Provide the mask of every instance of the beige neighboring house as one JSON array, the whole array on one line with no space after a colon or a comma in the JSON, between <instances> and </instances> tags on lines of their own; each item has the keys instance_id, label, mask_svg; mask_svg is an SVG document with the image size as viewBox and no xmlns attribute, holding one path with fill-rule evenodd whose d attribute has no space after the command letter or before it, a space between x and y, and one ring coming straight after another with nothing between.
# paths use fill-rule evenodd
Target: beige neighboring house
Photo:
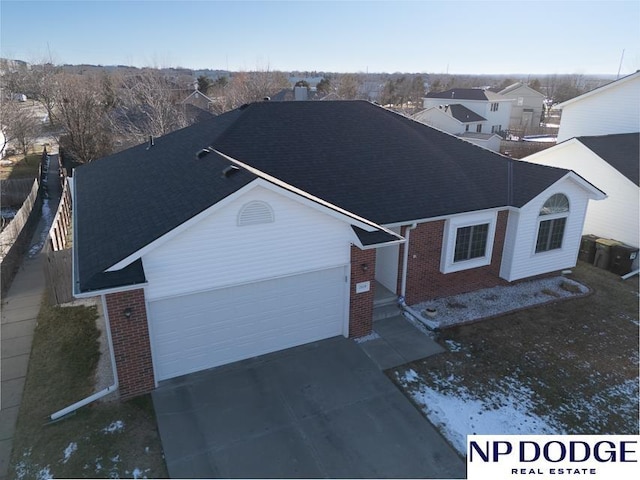
<instances>
[{"instance_id":1,"label":"beige neighboring house","mask_svg":"<svg viewBox=\"0 0 640 480\"><path fill-rule=\"evenodd\" d=\"M524 130L525 134L538 128L543 110L543 103L545 96L522 82L517 82L507 87L498 93L506 97L513 99L509 124L509 129Z\"/></svg>"},{"instance_id":2,"label":"beige neighboring house","mask_svg":"<svg viewBox=\"0 0 640 480\"><path fill-rule=\"evenodd\" d=\"M579 96L556 105L552 108L563 110L557 139L559 143L574 137L640 132L640 71L636 72Z\"/></svg>"},{"instance_id":3,"label":"beige neighboring house","mask_svg":"<svg viewBox=\"0 0 640 480\"><path fill-rule=\"evenodd\" d=\"M501 137L494 133L482 133L487 131L488 120L461 104L446 104L430 108L414 114L411 118L419 122L457 136L462 139L495 152L499 152Z\"/></svg>"}]
</instances>

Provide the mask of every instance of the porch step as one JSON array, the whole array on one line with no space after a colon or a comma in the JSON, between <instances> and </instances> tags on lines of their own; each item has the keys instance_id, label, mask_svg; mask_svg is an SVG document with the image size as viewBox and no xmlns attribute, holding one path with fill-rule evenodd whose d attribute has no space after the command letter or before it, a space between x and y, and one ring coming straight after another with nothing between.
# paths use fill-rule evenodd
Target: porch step
<instances>
[{"instance_id":1,"label":"porch step","mask_svg":"<svg viewBox=\"0 0 640 480\"><path fill-rule=\"evenodd\" d=\"M395 305L397 302L397 296L392 292L376 281L375 285L374 300L373 302L374 308L390 305Z\"/></svg>"},{"instance_id":2,"label":"porch step","mask_svg":"<svg viewBox=\"0 0 640 480\"><path fill-rule=\"evenodd\" d=\"M401 312L400 308L394 303L390 304L376 307L374 305L373 314L373 322L384 319L393 317L399 315Z\"/></svg>"}]
</instances>

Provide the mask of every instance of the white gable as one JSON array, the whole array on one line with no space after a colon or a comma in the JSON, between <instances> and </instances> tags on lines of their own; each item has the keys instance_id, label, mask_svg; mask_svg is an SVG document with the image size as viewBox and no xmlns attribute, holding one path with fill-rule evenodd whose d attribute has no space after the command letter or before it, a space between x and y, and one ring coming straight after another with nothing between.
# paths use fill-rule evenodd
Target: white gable
<instances>
[{"instance_id":1,"label":"white gable","mask_svg":"<svg viewBox=\"0 0 640 480\"><path fill-rule=\"evenodd\" d=\"M558 105L558 108L562 108L562 116L557 141L561 142L574 137L640 132L640 74L635 74L631 76Z\"/></svg>"},{"instance_id":2,"label":"white gable","mask_svg":"<svg viewBox=\"0 0 640 480\"><path fill-rule=\"evenodd\" d=\"M574 174L570 173L554 184L517 211L510 212L508 221L500 276L509 281L513 281L532 276L574 267L576 263L582 234L583 224L590 194L585 187ZM567 219L561 248L542 252L536 253L536 242L538 231L540 210L546 201L554 194L563 194L568 198L570 207Z\"/></svg>"},{"instance_id":3,"label":"white gable","mask_svg":"<svg viewBox=\"0 0 640 480\"><path fill-rule=\"evenodd\" d=\"M265 279L324 269L348 264L350 257L350 246L353 236L350 224L279 193L260 186L256 186L169 240L142 257L145 274L149 283L145 293L150 300L253 282ZM261 205L263 211L273 215L270 219L252 224L238 224L240 214Z\"/></svg>"}]
</instances>

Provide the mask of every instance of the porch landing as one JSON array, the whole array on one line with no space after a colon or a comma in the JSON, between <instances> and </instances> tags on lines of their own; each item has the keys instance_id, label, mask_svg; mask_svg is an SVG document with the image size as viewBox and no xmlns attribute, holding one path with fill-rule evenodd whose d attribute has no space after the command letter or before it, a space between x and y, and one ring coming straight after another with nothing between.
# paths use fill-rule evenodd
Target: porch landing
<instances>
[{"instance_id":1,"label":"porch landing","mask_svg":"<svg viewBox=\"0 0 640 480\"><path fill-rule=\"evenodd\" d=\"M445 349L424 333L411 324L401 313L392 317L378 320L373 324L373 330L378 336L367 340L361 339L358 343L363 350L381 370L392 368L445 351Z\"/></svg>"}]
</instances>

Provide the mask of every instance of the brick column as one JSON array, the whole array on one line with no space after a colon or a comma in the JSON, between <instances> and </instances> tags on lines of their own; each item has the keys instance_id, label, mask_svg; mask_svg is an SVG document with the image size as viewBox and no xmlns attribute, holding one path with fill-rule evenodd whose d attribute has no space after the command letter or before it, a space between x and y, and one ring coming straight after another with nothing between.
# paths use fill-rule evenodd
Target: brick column
<instances>
[{"instance_id":1,"label":"brick column","mask_svg":"<svg viewBox=\"0 0 640 480\"><path fill-rule=\"evenodd\" d=\"M360 337L371 333L373 320L373 306L375 283L375 271L376 249L362 250L352 245L351 248L351 273L350 296L349 325L349 337ZM356 293L356 284L367 281L370 281L370 287L368 292Z\"/></svg>"},{"instance_id":2,"label":"brick column","mask_svg":"<svg viewBox=\"0 0 640 480\"><path fill-rule=\"evenodd\" d=\"M155 388L155 383L147 319L144 292L143 288L129 291L105 295L118 376L120 398L126 400L150 392ZM130 308L131 315L128 319L125 313Z\"/></svg>"}]
</instances>

